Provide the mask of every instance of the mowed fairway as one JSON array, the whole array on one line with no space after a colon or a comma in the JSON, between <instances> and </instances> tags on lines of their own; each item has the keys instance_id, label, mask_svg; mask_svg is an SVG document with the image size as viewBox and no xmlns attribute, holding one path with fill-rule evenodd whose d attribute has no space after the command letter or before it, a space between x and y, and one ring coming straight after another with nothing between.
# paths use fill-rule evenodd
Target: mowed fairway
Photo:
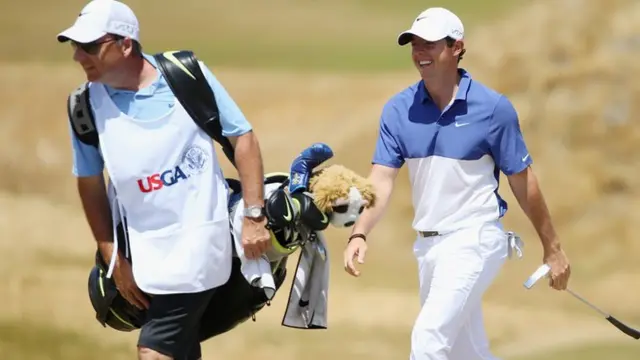
<instances>
[{"instance_id":1,"label":"mowed fairway","mask_svg":"<svg viewBox=\"0 0 640 360\"><path fill-rule=\"evenodd\" d=\"M640 218L640 151L640 124L637 120L640 86L628 80L640 76L638 31L629 20L640 17L640 6L631 1L544 1L511 3L495 0L472 6L460 0L447 3L469 22L468 54L463 63L476 77L510 96L520 113L523 130L558 229L573 264L572 288L629 323L640 327L640 243L635 234ZM130 2L143 23L144 47L149 52L188 47L201 54L253 123L262 143L267 171L284 171L301 149L318 140L329 144L337 155L329 162L344 164L366 176L375 141L380 110L387 98L415 80L406 49L394 46L395 37L421 9L436 2L405 1L398 8L387 1L318 2L281 0L208 3L189 0L151 8L148 2ZM0 74L0 160L4 175L0 180L0 290L0 358L18 360L134 359L136 333L124 334L99 327L86 294L86 282L95 247L76 198L69 151L65 102L68 91L83 80L81 71L69 61L69 47L55 44L55 33L71 22L83 3L76 0L59 4L40 2L2 4ZM360 280L345 275L340 257L348 230L329 230L331 271L328 331L293 330L280 326L289 285L278 294L275 302L237 330L205 343L203 360L246 359L262 356L280 359L407 359L411 326L419 309L416 268L411 249L414 235L410 227L412 212L406 169L399 178L390 210L372 235L370 251ZM525 259L509 261L485 299L487 329L496 355L509 360L550 359L627 360L640 358L640 347L570 296L549 290L544 284L526 292L521 283L540 263L541 253L537 238L502 178L501 193L512 206L504 224L522 235L526 243ZM604 35L592 27L595 22L609 29ZM20 26L19 36L9 36L9 29ZM227 176L236 176L225 162Z\"/></svg>"}]
</instances>

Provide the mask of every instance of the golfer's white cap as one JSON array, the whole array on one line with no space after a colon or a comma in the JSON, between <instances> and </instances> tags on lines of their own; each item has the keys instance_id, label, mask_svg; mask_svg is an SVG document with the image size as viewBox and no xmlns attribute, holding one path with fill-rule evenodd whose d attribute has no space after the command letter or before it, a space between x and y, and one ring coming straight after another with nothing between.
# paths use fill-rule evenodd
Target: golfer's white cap
<instances>
[{"instance_id":1,"label":"golfer's white cap","mask_svg":"<svg viewBox=\"0 0 640 360\"><path fill-rule=\"evenodd\" d=\"M441 7L433 7L422 12L414 21L410 29L401 33L398 37L398 44L402 46L410 42L414 35L428 41L434 42L445 38L450 37L456 40L461 40L464 36L464 27L459 17L449 10Z\"/></svg>"},{"instance_id":2,"label":"golfer's white cap","mask_svg":"<svg viewBox=\"0 0 640 360\"><path fill-rule=\"evenodd\" d=\"M71 40L81 43L88 43L94 41L107 34L112 34L130 38L139 42L139 25L138 20L131 8L121 2L113 0L93 0L86 5L81 11L73 26L58 34L57 38L59 42L65 42Z\"/></svg>"}]
</instances>

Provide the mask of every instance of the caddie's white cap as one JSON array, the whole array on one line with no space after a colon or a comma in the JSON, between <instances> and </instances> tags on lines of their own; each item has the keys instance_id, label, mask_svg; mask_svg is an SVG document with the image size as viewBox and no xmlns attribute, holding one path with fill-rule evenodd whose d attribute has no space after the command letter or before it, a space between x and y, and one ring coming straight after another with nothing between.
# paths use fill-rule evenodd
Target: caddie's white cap
<instances>
[{"instance_id":1,"label":"caddie's white cap","mask_svg":"<svg viewBox=\"0 0 640 360\"><path fill-rule=\"evenodd\" d=\"M449 10L441 7L433 7L422 12L414 21L410 29L401 33L398 37L398 44L402 46L410 42L414 35L431 42L438 41L447 37L450 37L456 40L461 40L464 36L464 27L459 17Z\"/></svg>"},{"instance_id":2,"label":"caddie's white cap","mask_svg":"<svg viewBox=\"0 0 640 360\"><path fill-rule=\"evenodd\" d=\"M139 42L139 25L138 20L131 8L121 2L113 0L93 0L86 5L81 11L73 26L58 34L57 38L59 42L65 42L71 40L81 43L88 43L94 41L107 34L112 34L130 38Z\"/></svg>"}]
</instances>

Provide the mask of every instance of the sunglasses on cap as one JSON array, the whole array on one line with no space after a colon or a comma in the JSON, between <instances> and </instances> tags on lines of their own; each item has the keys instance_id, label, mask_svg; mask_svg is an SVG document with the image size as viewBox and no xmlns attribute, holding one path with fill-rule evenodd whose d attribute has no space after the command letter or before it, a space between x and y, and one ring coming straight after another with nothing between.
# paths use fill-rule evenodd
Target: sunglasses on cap
<instances>
[{"instance_id":1,"label":"sunglasses on cap","mask_svg":"<svg viewBox=\"0 0 640 360\"><path fill-rule=\"evenodd\" d=\"M120 40L116 38L106 38L108 39L94 41L89 43L81 43L73 41L69 41L74 48L80 48L84 52L90 55L95 55L99 52L101 45L110 42Z\"/></svg>"}]
</instances>

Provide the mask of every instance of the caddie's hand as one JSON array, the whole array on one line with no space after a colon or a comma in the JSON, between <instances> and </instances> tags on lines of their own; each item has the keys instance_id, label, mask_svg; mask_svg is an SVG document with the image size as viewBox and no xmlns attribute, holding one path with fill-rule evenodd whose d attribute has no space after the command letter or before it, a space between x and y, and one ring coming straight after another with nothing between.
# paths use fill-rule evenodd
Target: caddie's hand
<instances>
[{"instance_id":1,"label":"caddie's hand","mask_svg":"<svg viewBox=\"0 0 640 360\"><path fill-rule=\"evenodd\" d=\"M363 264L365 259L365 255L367 250L367 243L363 238L359 237L354 237L348 244L344 252L344 268L346 272L353 276L358 277L360 276L361 272L356 269L354 262L357 259L358 264Z\"/></svg>"},{"instance_id":2,"label":"caddie's hand","mask_svg":"<svg viewBox=\"0 0 640 360\"><path fill-rule=\"evenodd\" d=\"M138 287L133 276L131 265L123 256L119 255L113 272L113 279L118 290L122 297L137 308L141 310L148 309L149 305L149 300Z\"/></svg>"},{"instance_id":3,"label":"caddie's hand","mask_svg":"<svg viewBox=\"0 0 640 360\"><path fill-rule=\"evenodd\" d=\"M242 231L242 243L245 255L249 259L257 259L268 250L271 245L269 232L266 227L267 223L267 217L263 216L258 219L253 219L248 217L244 217Z\"/></svg>"},{"instance_id":4,"label":"caddie's hand","mask_svg":"<svg viewBox=\"0 0 640 360\"><path fill-rule=\"evenodd\" d=\"M543 262L550 266L549 279L549 286L557 290L564 290L567 288L569 279L571 272L569 261L567 257L562 249L556 249L558 250L545 251Z\"/></svg>"}]
</instances>

